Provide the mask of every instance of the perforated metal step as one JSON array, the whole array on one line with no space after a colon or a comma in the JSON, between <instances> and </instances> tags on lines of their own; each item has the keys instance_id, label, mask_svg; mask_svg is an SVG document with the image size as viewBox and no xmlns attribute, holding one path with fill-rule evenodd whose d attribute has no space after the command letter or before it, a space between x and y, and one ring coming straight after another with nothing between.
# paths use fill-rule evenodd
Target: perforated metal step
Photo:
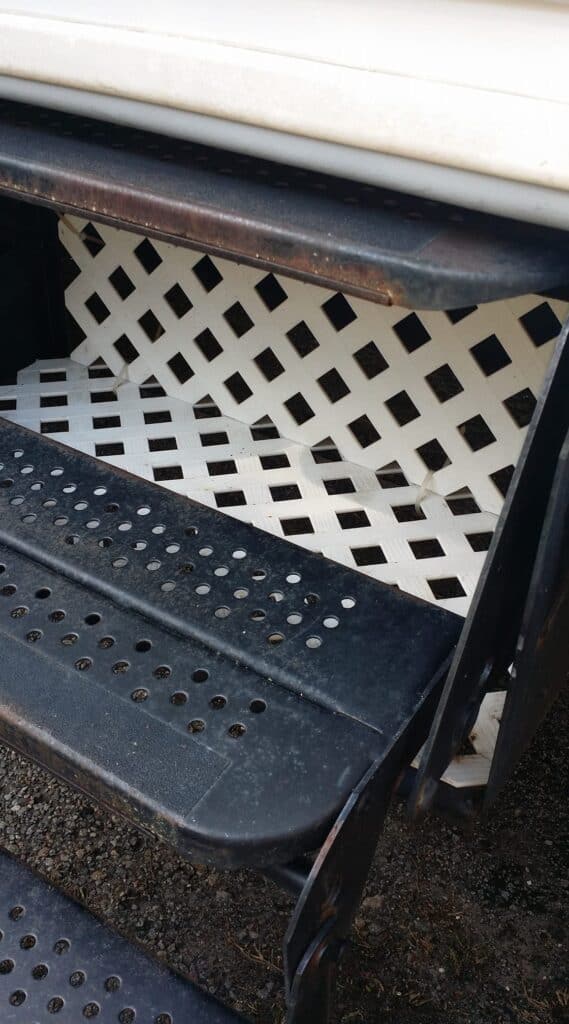
<instances>
[{"instance_id":1,"label":"perforated metal step","mask_svg":"<svg viewBox=\"0 0 569 1024\"><path fill-rule=\"evenodd\" d=\"M279 862L317 845L349 792L374 758L386 755L397 741L402 764L418 750L429 717L428 703L461 627L460 618L273 537L4 421L0 434L0 619L5 670L1 685L0 736L59 774L156 831L183 850L223 864Z\"/></svg>"},{"instance_id":2,"label":"perforated metal step","mask_svg":"<svg viewBox=\"0 0 569 1024\"><path fill-rule=\"evenodd\" d=\"M460 307L534 290L539 291L565 284L569 271L565 233L524 224L325 175L68 114L4 101L0 102L0 192L107 221L183 244L194 244L212 252L388 304L437 309Z\"/></svg>"},{"instance_id":3,"label":"perforated metal step","mask_svg":"<svg viewBox=\"0 0 569 1024\"><path fill-rule=\"evenodd\" d=\"M243 1020L194 987L152 961L121 938L113 934L84 910L47 885L7 855L0 851L0 1019L3 1024L51 1024L77 1024L85 1020L96 1020L98 1024L235 1024Z\"/></svg>"}]
</instances>

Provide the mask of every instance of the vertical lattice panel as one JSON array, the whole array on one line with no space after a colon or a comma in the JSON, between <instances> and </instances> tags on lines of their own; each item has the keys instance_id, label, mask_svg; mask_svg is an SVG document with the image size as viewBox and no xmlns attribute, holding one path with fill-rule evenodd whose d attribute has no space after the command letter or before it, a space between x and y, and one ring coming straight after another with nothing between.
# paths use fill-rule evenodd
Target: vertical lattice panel
<instances>
[{"instance_id":1,"label":"vertical lattice panel","mask_svg":"<svg viewBox=\"0 0 569 1024\"><path fill-rule=\"evenodd\" d=\"M498 513L567 303L530 296L447 313L385 308L316 287L100 225L65 219L60 237L74 263L74 279L67 289L67 305L83 337L73 357L87 366L101 356L115 374L139 384L153 375L170 396L192 404L208 394L224 413L251 425L269 414L280 434L303 445L330 444L355 463L375 471L397 462L408 480L444 496L467 487L480 508Z\"/></svg>"}]
</instances>

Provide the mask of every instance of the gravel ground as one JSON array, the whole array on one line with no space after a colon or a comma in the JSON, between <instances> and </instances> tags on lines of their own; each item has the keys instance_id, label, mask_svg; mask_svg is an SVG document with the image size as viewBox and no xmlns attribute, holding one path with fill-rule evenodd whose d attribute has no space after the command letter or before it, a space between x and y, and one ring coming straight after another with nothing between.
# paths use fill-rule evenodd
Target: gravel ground
<instances>
[{"instance_id":1,"label":"gravel ground","mask_svg":"<svg viewBox=\"0 0 569 1024\"><path fill-rule=\"evenodd\" d=\"M565 691L491 815L467 829L432 818L416 832L407 825L400 807L393 809L386 826L340 978L336 1020L345 1024L372 1024L384 1020L394 1024L534 1024L569 1020L569 973L567 904L569 900L569 839L567 737L569 733L569 693ZM282 1024L283 1013L280 942L293 904L278 888L248 872L225 874L185 862L158 842L145 837L0 746L0 843L130 938L259 1024Z\"/></svg>"}]
</instances>

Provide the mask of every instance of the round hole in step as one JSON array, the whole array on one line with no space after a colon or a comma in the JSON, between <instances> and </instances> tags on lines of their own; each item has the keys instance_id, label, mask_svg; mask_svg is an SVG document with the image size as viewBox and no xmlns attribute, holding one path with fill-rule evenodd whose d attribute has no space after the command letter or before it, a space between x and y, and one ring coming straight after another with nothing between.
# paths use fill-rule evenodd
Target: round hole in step
<instances>
[{"instance_id":1,"label":"round hole in step","mask_svg":"<svg viewBox=\"0 0 569 1024\"><path fill-rule=\"evenodd\" d=\"M20 469L20 473L23 475L29 475L33 473L34 469L34 467L30 465L25 465Z\"/></svg>"},{"instance_id":2,"label":"round hole in step","mask_svg":"<svg viewBox=\"0 0 569 1024\"><path fill-rule=\"evenodd\" d=\"M107 977L104 984L105 990L108 992L114 992L118 991L121 987L122 983L121 979L117 976L110 975L112 976Z\"/></svg>"},{"instance_id":3,"label":"round hole in step","mask_svg":"<svg viewBox=\"0 0 569 1024\"><path fill-rule=\"evenodd\" d=\"M284 598L284 594L279 591L274 591L268 594L269 600L277 603L281 602Z\"/></svg>"},{"instance_id":4,"label":"round hole in step","mask_svg":"<svg viewBox=\"0 0 569 1024\"><path fill-rule=\"evenodd\" d=\"M62 955L69 951L71 944L69 940L65 938L61 938L54 943L53 951L58 955Z\"/></svg>"},{"instance_id":5,"label":"round hole in step","mask_svg":"<svg viewBox=\"0 0 569 1024\"><path fill-rule=\"evenodd\" d=\"M249 596L249 591L246 587L237 588L234 592L234 597L239 600L245 599Z\"/></svg>"},{"instance_id":6,"label":"round hole in step","mask_svg":"<svg viewBox=\"0 0 569 1024\"><path fill-rule=\"evenodd\" d=\"M24 907L20 905L16 905L10 909L9 914L10 919L14 921L20 920L23 916L25 912Z\"/></svg>"},{"instance_id":7,"label":"round hole in step","mask_svg":"<svg viewBox=\"0 0 569 1024\"><path fill-rule=\"evenodd\" d=\"M113 538L107 536L100 538L97 542L98 546L102 548L107 548L111 546L113 542Z\"/></svg>"},{"instance_id":8,"label":"round hole in step","mask_svg":"<svg viewBox=\"0 0 569 1024\"><path fill-rule=\"evenodd\" d=\"M59 515L55 516L53 520L54 525L61 527L67 525L69 521L69 519L67 516L59 514ZM85 525L89 528L88 524Z\"/></svg>"},{"instance_id":9,"label":"round hole in step","mask_svg":"<svg viewBox=\"0 0 569 1024\"><path fill-rule=\"evenodd\" d=\"M144 540L138 540L131 543L131 548L136 551L141 551L145 550L147 546L147 542Z\"/></svg>"},{"instance_id":10,"label":"round hole in step","mask_svg":"<svg viewBox=\"0 0 569 1024\"><path fill-rule=\"evenodd\" d=\"M195 592L200 596L206 595L210 592L211 588L209 584L200 584L195 587Z\"/></svg>"},{"instance_id":11,"label":"round hole in step","mask_svg":"<svg viewBox=\"0 0 569 1024\"><path fill-rule=\"evenodd\" d=\"M200 548L198 552L200 556L205 557L210 557L213 553L213 547L207 545Z\"/></svg>"},{"instance_id":12,"label":"round hole in step","mask_svg":"<svg viewBox=\"0 0 569 1024\"><path fill-rule=\"evenodd\" d=\"M296 572L290 572L286 577L286 582L293 585L300 583L302 578L300 573Z\"/></svg>"},{"instance_id":13,"label":"round hole in step","mask_svg":"<svg viewBox=\"0 0 569 1024\"><path fill-rule=\"evenodd\" d=\"M344 609L351 609L355 607L356 603L356 599L350 596L346 596L341 599L341 604Z\"/></svg>"},{"instance_id":14,"label":"round hole in step","mask_svg":"<svg viewBox=\"0 0 569 1024\"><path fill-rule=\"evenodd\" d=\"M232 552L232 557L235 559L239 560L245 558L247 553L245 549L238 548Z\"/></svg>"},{"instance_id":15,"label":"round hole in step","mask_svg":"<svg viewBox=\"0 0 569 1024\"><path fill-rule=\"evenodd\" d=\"M87 657L83 657L75 660L75 668L79 671L88 671L92 666L92 660Z\"/></svg>"},{"instance_id":16,"label":"round hole in step","mask_svg":"<svg viewBox=\"0 0 569 1024\"><path fill-rule=\"evenodd\" d=\"M48 1001L47 1006L48 1013L53 1014L59 1013L63 1008L65 1004L63 998L59 996L54 996Z\"/></svg>"},{"instance_id":17,"label":"round hole in step","mask_svg":"<svg viewBox=\"0 0 569 1024\"><path fill-rule=\"evenodd\" d=\"M255 622L261 622L265 619L266 615L265 610L257 609L250 613L250 619Z\"/></svg>"},{"instance_id":18,"label":"round hole in step","mask_svg":"<svg viewBox=\"0 0 569 1024\"><path fill-rule=\"evenodd\" d=\"M107 492L107 488L104 486L98 486L93 490L93 494L97 496L104 496Z\"/></svg>"},{"instance_id":19,"label":"round hole in step","mask_svg":"<svg viewBox=\"0 0 569 1024\"><path fill-rule=\"evenodd\" d=\"M214 570L214 575L221 577L228 575L229 569L225 566L217 566Z\"/></svg>"},{"instance_id":20,"label":"round hole in step","mask_svg":"<svg viewBox=\"0 0 569 1024\"><path fill-rule=\"evenodd\" d=\"M43 963L41 963L34 966L31 972L31 974L34 979L39 981L44 979L47 975L49 969L47 965Z\"/></svg>"},{"instance_id":21,"label":"round hole in step","mask_svg":"<svg viewBox=\"0 0 569 1024\"><path fill-rule=\"evenodd\" d=\"M241 723L234 723L229 727L228 731L228 735L232 738L240 738L245 734L246 730L246 726Z\"/></svg>"},{"instance_id":22,"label":"round hole in step","mask_svg":"<svg viewBox=\"0 0 569 1024\"><path fill-rule=\"evenodd\" d=\"M115 645L115 639L111 636L102 636L98 642L98 647L102 649L109 649Z\"/></svg>"},{"instance_id":23,"label":"round hole in step","mask_svg":"<svg viewBox=\"0 0 569 1024\"><path fill-rule=\"evenodd\" d=\"M42 638L43 634L40 630L35 629L29 631L26 635L26 640L30 643L36 643Z\"/></svg>"},{"instance_id":24,"label":"round hole in step","mask_svg":"<svg viewBox=\"0 0 569 1024\"><path fill-rule=\"evenodd\" d=\"M54 623L58 623L64 620L66 612L60 609L56 609L50 613L48 617L49 621Z\"/></svg>"},{"instance_id":25,"label":"round hole in step","mask_svg":"<svg viewBox=\"0 0 569 1024\"><path fill-rule=\"evenodd\" d=\"M0 961L0 975L5 975L10 974L13 970L15 966L15 962L10 958L6 958Z\"/></svg>"},{"instance_id":26,"label":"round hole in step","mask_svg":"<svg viewBox=\"0 0 569 1024\"><path fill-rule=\"evenodd\" d=\"M119 504L115 502L108 502L104 507L104 512L109 513L116 513L119 509Z\"/></svg>"},{"instance_id":27,"label":"round hole in step","mask_svg":"<svg viewBox=\"0 0 569 1024\"><path fill-rule=\"evenodd\" d=\"M198 535L198 528L195 526L190 526L185 529L185 535L189 537L194 537Z\"/></svg>"},{"instance_id":28,"label":"round hole in step","mask_svg":"<svg viewBox=\"0 0 569 1024\"><path fill-rule=\"evenodd\" d=\"M42 600L51 597L51 589L47 587L43 587L38 589L35 593L35 597Z\"/></svg>"},{"instance_id":29,"label":"round hole in step","mask_svg":"<svg viewBox=\"0 0 569 1024\"><path fill-rule=\"evenodd\" d=\"M118 1016L118 1020L119 1024L134 1024L136 1014L134 1009L130 1007L124 1007L120 1012Z\"/></svg>"},{"instance_id":30,"label":"round hole in step","mask_svg":"<svg viewBox=\"0 0 569 1024\"><path fill-rule=\"evenodd\" d=\"M128 558L124 556L119 556L112 561L113 568L118 569L124 568L128 563Z\"/></svg>"},{"instance_id":31,"label":"round hole in step","mask_svg":"<svg viewBox=\"0 0 569 1024\"><path fill-rule=\"evenodd\" d=\"M265 570L261 569L255 569L251 574L251 578L256 582L262 581L266 578L267 574Z\"/></svg>"},{"instance_id":32,"label":"round hole in step","mask_svg":"<svg viewBox=\"0 0 569 1024\"><path fill-rule=\"evenodd\" d=\"M21 938L20 943L20 948L24 950L28 950L34 948L36 944L37 940L34 934L26 934Z\"/></svg>"},{"instance_id":33,"label":"round hole in step","mask_svg":"<svg viewBox=\"0 0 569 1024\"><path fill-rule=\"evenodd\" d=\"M176 691L170 695L170 702L174 705L179 706L183 705L187 702L188 698L188 694L183 691Z\"/></svg>"},{"instance_id":34,"label":"round hole in step","mask_svg":"<svg viewBox=\"0 0 569 1024\"><path fill-rule=\"evenodd\" d=\"M88 503L84 500L78 500L73 506L76 511L85 511L88 507Z\"/></svg>"},{"instance_id":35,"label":"round hole in step","mask_svg":"<svg viewBox=\"0 0 569 1024\"><path fill-rule=\"evenodd\" d=\"M14 506L18 506L24 503L25 498L19 495L14 497L10 500L10 505Z\"/></svg>"},{"instance_id":36,"label":"round hole in step","mask_svg":"<svg viewBox=\"0 0 569 1024\"><path fill-rule=\"evenodd\" d=\"M152 642L147 639L141 639L136 642L135 646L135 650L139 653L146 653L150 651L152 647Z\"/></svg>"},{"instance_id":37,"label":"round hole in step","mask_svg":"<svg viewBox=\"0 0 569 1024\"><path fill-rule=\"evenodd\" d=\"M118 524L118 530L121 532L127 532L131 530L132 528L132 523L129 521L122 521L122 522Z\"/></svg>"},{"instance_id":38,"label":"round hole in step","mask_svg":"<svg viewBox=\"0 0 569 1024\"><path fill-rule=\"evenodd\" d=\"M42 490L44 486L43 482L40 481L36 481L30 485L30 490L34 491L38 491Z\"/></svg>"},{"instance_id":39,"label":"round hole in step","mask_svg":"<svg viewBox=\"0 0 569 1024\"><path fill-rule=\"evenodd\" d=\"M161 562L157 559L153 559L147 563L146 566L147 571L152 572L156 571L161 567Z\"/></svg>"},{"instance_id":40,"label":"round hole in step","mask_svg":"<svg viewBox=\"0 0 569 1024\"><path fill-rule=\"evenodd\" d=\"M165 525L161 524L158 524L152 528L152 533L156 535L161 535L165 533L166 529Z\"/></svg>"},{"instance_id":41,"label":"round hole in step","mask_svg":"<svg viewBox=\"0 0 569 1024\"><path fill-rule=\"evenodd\" d=\"M145 688L139 687L132 691L131 698L134 702L139 703L143 702L147 699L149 695L149 691Z\"/></svg>"},{"instance_id":42,"label":"round hole in step","mask_svg":"<svg viewBox=\"0 0 569 1024\"><path fill-rule=\"evenodd\" d=\"M9 1002L11 1006L17 1007L21 1006L25 1001L27 997L26 992L23 990L19 989L12 992L9 997Z\"/></svg>"},{"instance_id":43,"label":"round hole in step","mask_svg":"<svg viewBox=\"0 0 569 1024\"><path fill-rule=\"evenodd\" d=\"M151 510L149 506L140 506L137 510L137 515L144 517L150 514Z\"/></svg>"},{"instance_id":44,"label":"round hole in step","mask_svg":"<svg viewBox=\"0 0 569 1024\"><path fill-rule=\"evenodd\" d=\"M72 987L76 988L81 987L84 983L86 979L85 973L81 970L74 970L69 977L69 983Z\"/></svg>"},{"instance_id":45,"label":"round hole in step","mask_svg":"<svg viewBox=\"0 0 569 1024\"><path fill-rule=\"evenodd\" d=\"M224 696L220 695L216 695L209 701L210 707L214 710L220 710L224 708L227 704L227 700Z\"/></svg>"},{"instance_id":46,"label":"round hole in step","mask_svg":"<svg viewBox=\"0 0 569 1024\"><path fill-rule=\"evenodd\" d=\"M304 604L310 607L315 606L320 600L318 595L314 593L307 593L304 598Z\"/></svg>"},{"instance_id":47,"label":"round hole in step","mask_svg":"<svg viewBox=\"0 0 569 1024\"><path fill-rule=\"evenodd\" d=\"M227 618L230 614L230 609L226 606L220 606L215 609L214 613L215 617L220 618L218 619L223 619Z\"/></svg>"},{"instance_id":48,"label":"round hole in step","mask_svg":"<svg viewBox=\"0 0 569 1024\"><path fill-rule=\"evenodd\" d=\"M1 480L0 481L0 488L7 489L13 486L14 482L14 480L10 478L5 478Z\"/></svg>"},{"instance_id":49,"label":"round hole in step","mask_svg":"<svg viewBox=\"0 0 569 1024\"><path fill-rule=\"evenodd\" d=\"M291 612L287 617L287 622L291 625L298 625L302 622L303 618L302 614L298 612Z\"/></svg>"},{"instance_id":50,"label":"round hole in step","mask_svg":"<svg viewBox=\"0 0 569 1024\"><path fill-rule=\"evenodd\" d=\"M339 621L338 617L333 615L329 615L323 619L323 623L324 627L330 629L336 629L339 625Z\"/></svg>"},{"instance_id":51,"label":"round hole in step","mask_svg":"<svg viewBox=\"0 0 569 1024\"><path fill-rule=\"evenodd\" d=\"M160 665L155 668L153 672L153 676L158 679L166 679L170 677L172 673L172 671L170 667L166 665Z\"/></svg>"},{"instance_id":52,"label":"round hole in step","mask_svg":"<svg viewBox=\"0 0 569 1024\"><path fill-rule=\"evenodd\" d=\"M188 730L192 733L200 733L204 731L205 727L205 722L201 719L194 719L189 722L188 726Z\"/></svg>"},{"instance_id":53,"label":"round hole in step","mask_svg":"<svg viewBox=\"0 0 569 1024\"><path fill-rule=\"evenodd\" d=\"M266 702L259 698L255 698L257 699L252 700L249 706L251 712L255 714L259 714L264 712L266 710L267 706Z\"/></svg>"},{"instance_id":54,"label":"round hole in step","mask_svg":"<svg viewBox=\"0 0 569 1024\"><path fill-rule=\"evenodd\" d=\"M3 596L11 596L16 593L17 587L13 584L6 584L0 589L0 593Z\"/></svg>"},{"instance_id":55,"label":"round hole in step","mask_svg":"<svg viewBox=\"0 0 569 1024\"><path fill-rule=\"evenodd\" d=\"M165 551L169 554L173 554L177 553L180 549L180 543L171 543L165 546Z\"/></svg>"},{"instance_id":56,"label":"round hole in step","mask_svg":"<svg viewBox=\"0 0 569 1024\"><path fill-rule=\"evenodd\" d=\"M113 664L112 669L113 674L118 675L125 674L129 671L130 667L130 663L125 660L119 660Z\"/></svg>"},{"instance_id":57,"label":"round hole in step","mask_svg":"<svg viewBox=\"0 0 569 1024\"><path fill-rule=\"evenodd\" d=\"M96 519L89 519L85 524L86 528L90 530L93 530L98 528L100 524L100 520Z\"/></svg>"},{"instance_id":58,"label":"round hole in step","mask_svg":"<svg viewBox=\"0 0 569 1024\"><path fill-rule=\"evenodd\" d=\"M73 646L77 642L79 638L77 633L71 632L63 635L60 642L64 646Z\"/></svg>"},{"instance_id":59,"label":"round hole in step","mask_svg":"<svg viewBox=\"0 0 569 1024\"><path fill-rule=\"evenodd\" d=\"M283 633L275 632L268 635L267 641L270 646L278 646L285 639Z\"/></svg>"},{"instance_id":60,"label":"round hole in step","mask_svg":"<svg viewBox=\"0 0 569 1024\"><path fill-rule=\"evenodd\" d=\"M48 498L42 502L42 507L49 509L54 508L57 504L57 503L56 499L52 498Z\"/></svg>"},{"instance_id":61,"label":"round hole in step","mask_svg":"<svg viewBox=\"0 0 569 1024\"><path fill-rule=\"evenodd\" d=\"M173 1019L171 1015L167 1013L160 1013L155 1019L154 1024L173 1024Z\"/></svg>"},{"instance_id":62,"label":"round hole in step","mask_svg":"<svg viewBox=\"0 0 569 1024\"><path fill-rule=\"evenodd\" d=\"M14 458L17 459L23 457L24 453L25 452L21 449L17 449L12 452Z\"/></svg>"},{"instance_id":63,"label":"round hole in step","mask_svg":"<svg viewBox=\"0 0 569 1024\"><path fill-rule=\"evenodd\" d=\"M29 609L25 606L19 606L12 608L10 612L10 616L15 619L19 619L22 618L29 613Z\"/></svg>"},{"instance_id":64,"label":"round hole in step","mask_svg":"<svg viewBox=\"0 0 569 1024\"><path fill-rule=\"evenodd\" d=\"M192 675L192 680L197 683L203 683L207 681L209 677L209 671L201 668L195 670Z\"/></svg>"},{"instance_id":65,"label":"round hole in step","mask_svg":"<svg viewBox=\"0 0 569 1024\"><path fill-rule=\"evenodd\" d=\"M88 614L84 619L85 623L89 626L97 625L101 620L101 614L92 612Z\"/></svg>"},{"instance_id":66,"label":"round hole in step","mask_svg":"<svg viewBox=\"0 0 569 1024\"><path fill-rule=\"evenodd\" d=\"M193 563L189 562L185 562L179 566L178 573L181 575L190 575L194 571L195 567Z\"/></svg>"},{"instance_id":67,"label":"round hole in step","mask_svg":"<svg viewBox=\"0 0 569 1024\"><path fill-rule=\"evenodd\" d=\"M62 467L56 467L50 471L50 475L53 477L58 477L63 475L64 471Z\"/></svg>"},{"instance_id":68,"label":"round hole in step","mask_svg":"<svg viewBox=\"0 0 569 1024\"><path fill-rule=\"evenodd\" d=\"M32 524L36 521L37 515L33 513L28 513L22 516L22 522L27 525Z\"/></svg>"},{"instance_id":69,"label":"round hole in step","mask_svg":"<svg viewBox=\"0 0 569 1024\"><path fill-rule=\"evenodd\" d=\"M168 580L160 583L160 590L165 593L169 593L173 591L176 587L176 583L172 580Z\"/></svg>"},{"instance_id":70,"label":"round hole in step","mask_svg":"<svg viewBox=\"0 0 569 1024\"><path fill-rule=\"evenodd\" d=\"M73 483L68 483L63 486L62 491L63 493L68 494L74 493L77 489L77 485ZM96 491L93 493L97 493Z\"/></svg>"},{"instance_id":71,"label":"round hole in step","mask_svg":"<svg viewBox=\"0 0 569 1024\"><path fill-rule=\"evenodd\" d=\"M65 543L71 546L74 546L80 543L80 536L73 534L65 536Z\"/></svg>"},{"instance_id":72,"label":"round hole in step","mask_svg":"<svg viewBox=\"0 0 569 1024\"><path fill-rule=\"evenodd\" d=\"M317 636L311 636L306 639L306 646L310 649L317 649L322 646L322 639Z\"/></svg>"}]
</instances>

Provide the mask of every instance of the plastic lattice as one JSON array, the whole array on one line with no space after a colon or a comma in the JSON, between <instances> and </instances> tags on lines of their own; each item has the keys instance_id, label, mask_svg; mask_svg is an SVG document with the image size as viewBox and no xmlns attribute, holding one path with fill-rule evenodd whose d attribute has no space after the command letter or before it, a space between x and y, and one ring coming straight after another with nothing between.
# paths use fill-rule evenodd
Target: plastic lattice
<instances>
[{"instance_id":1,"label":"plastic lattice","mask_svg":"<svg viewBox=\"0 0 569 1024\"><path fill-rule=\"evenodd\" d=\"M495 514L499 511L567 304L533 295L450 312L411 312L395 307L383 307L289 279L101 225L65 217L60 235L71 259L66 300L80 340L73 357L87 366L101 356L115 374L139 384L153 375L171 397L194 403L208 394L223 413L252 425L269 413L280 434L305 446L325 444L338 449L344 457L375 472L397 461L406 479L445 496L467 487L480 507Z\"/></svg>"},{"instance_id":2,"label":"plastic lattice","mask_svg":"<svg viewBox=\"0 0 569 1024\"><path fill-rule=\"evenodd\" d=\"M397 463L379 473L343 460L338 450L330 445L311 449L283 438L268 418L252 427L223 415L211 401L193 406L167 396L158 384L139 386L117 380L103 363L87 368L71 360L38 362L19 372L17 385L0 388L0 415L239 518L425 599L464 614L482 566L497 516L482 511L468 490L446 499L410 484Z\"/></svg>"}]
</instances>

